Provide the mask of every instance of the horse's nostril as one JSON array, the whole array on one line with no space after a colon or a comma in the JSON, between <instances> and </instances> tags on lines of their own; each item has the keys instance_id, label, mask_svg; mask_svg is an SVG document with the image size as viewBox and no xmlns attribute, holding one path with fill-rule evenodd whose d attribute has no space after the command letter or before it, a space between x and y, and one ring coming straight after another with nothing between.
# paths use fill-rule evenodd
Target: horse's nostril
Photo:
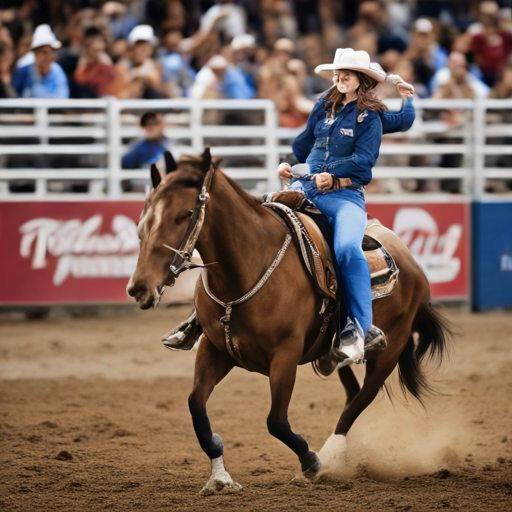
<instances>
[{"instance_id":1,"label":"horse's nostril","mask_svg":"<svg viewBox=\"0 0 512 512\"><path fill-rule=\"evenodd\" d=\"M128 292L129 296L134 297L138 297L142 295L146 292L146 288L143 286L137 286L135 285L128 289Z\"/></svg>"}]
</instances>

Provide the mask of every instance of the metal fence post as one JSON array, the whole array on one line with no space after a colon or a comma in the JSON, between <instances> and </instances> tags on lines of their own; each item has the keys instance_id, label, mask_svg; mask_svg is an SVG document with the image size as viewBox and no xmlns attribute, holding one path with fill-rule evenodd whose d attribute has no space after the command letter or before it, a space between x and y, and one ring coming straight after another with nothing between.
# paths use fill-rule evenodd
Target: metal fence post
<instances>
[{"instance_id":1,"label":"metal fence post","mask_svg":"<svg viewBox=\"0 0 512 512\"><path fill-rule=\"evenodd\" d=\"M121 195L121 161L120 116L119 108L116 97L108 97L107 118L107 125L108 137L107 144L108 156L107 160L108 168L108 197L111 199L118 199Z\"/></svg>"},{"instance_id":2,"label":"metal fence post","mask_svg":"<svg viewBox=\"0 0 512 512\"><path fill-rule=\"evenodd\" d=\"M473 121L474 125L473 156L473 171L472 190L473 200L481 200L485 191L485 186L486 182L485 175L485 157L484 150L486 139L485 131L486 125L486 119L485 117L486 107L483 99L478 98L474 100L474 116Z\"/></svg>"},{"instance_id":3,"label":"metal fence post","mask_svg":"<svg viewBox=\"0 0 512 512\"><path fill-rule=\"evenodd\" d=\"M43 147L48 145L49 141L48 134L49 121L48 114L48 106L39 106L35 108L35 124L41 136L39 137L40 143ZM37 178L35 181L35 195L39 198L44 198L47 193L47 180L44 178ZM41 157L43 159L45 166L48 165L48 161L47 157L44 153Z\"/></svg>"},{"instance_id":4,"label":"metal fence post","mask_svg":"<svg viewBox=\"0 0 512 512\"><path fill-rule=\"evenodd\" d=\"M267 183L268 191L278 191L281 187L280 179L277 173L277 168L279 164L279 158L278 149L279 145L278 134L278 117L276 108L273 102L269 103L265 109L265 119L267 138L267 146L268 150L267 155Z\"/></svg>"},{"instance_id":5,"label":"metal fence post","mask_svg":"<svg viewBox=\"0 0 512 512\"><path fill-rule=\"evenodd\" d=\"M472 144L474 135L474 113L473 115L474 107L474 103L471 109L464 110L464 123L463 130L464 136L463 140L466 145L466 150L462 160L462 166L466 169L470 170L473 166L474 157ZM460 192L463 194L470 194L471 190L471 177L466 176L462 179Z\"/></svg>"},{"instance_id":6,"label":"metal fence post","mask_svg":"<svg viewBox=\"0 0 512 512\"><path fill-rule=\"evenodd\" d=\"M203 135L202 128L203 106L201 101L193 101L190 110L190 128L192 132L192 136L191 143L193 151L198 154L202 153L204 149L204 139Z\"/></svg>"}]
</instances>

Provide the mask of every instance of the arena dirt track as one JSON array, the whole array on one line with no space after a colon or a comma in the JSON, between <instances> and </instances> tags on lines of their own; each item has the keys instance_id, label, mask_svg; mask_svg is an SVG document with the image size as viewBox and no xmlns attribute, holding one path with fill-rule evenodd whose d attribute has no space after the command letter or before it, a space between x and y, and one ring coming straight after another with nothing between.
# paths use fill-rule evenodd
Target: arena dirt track
<instances>
[{"instance_id":1,"label":"arena dirt track","mask_svg":"<svg viewBox=\"0 0 512 512\"><path fill-rule=\"evenodd\" d=\"M194 353L175 353L164 349L158 339L187 314L189 308L174 308L150 312L127 310L109 316L36 320L0 320L0 509L8 511L184 510L197 511L226 510L276 511L281 510L317 510L370 511L393 510L427 511L441 509L485 511L512 510L512 319L510 314L471 315L452 311L448 316L465 331L457 340L451 362L437 374L437 388L445 394L429 401L428 413L416 406L406 406L395 398L393 406L383 393L357 422L349 435L347 469L345 476L312 484L296 476L300 470L295 455L266 432L266 418L269 408L268 379L236 369L216 388L208 407L214 430L223 437L228 471L245 489L240 495L202 497L198 493L209 477L209 463L196 441L187 407L187 397L191 388ZM300 369L289 417L294 430L304 436L317 451L334 428L345 396L336 375L323 382L308 366Z\"/></svg>"}]
</instances>

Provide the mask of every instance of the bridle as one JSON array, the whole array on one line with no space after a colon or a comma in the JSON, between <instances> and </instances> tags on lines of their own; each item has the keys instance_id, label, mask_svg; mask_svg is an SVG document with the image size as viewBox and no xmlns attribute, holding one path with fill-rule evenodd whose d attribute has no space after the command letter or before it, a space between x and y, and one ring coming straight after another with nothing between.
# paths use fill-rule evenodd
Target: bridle
<instances>
[{"instance_id":1,"label":"bridle","mask_svg":"<svg viewBox=\"0 0 512 512\"><path fill-rule=\"evenodd\" d=\"M238 299L226 303L217 298L209 288L207 276L205 269L206 265L194 264L191 260L195 246L204 223L206 207L210 198L209 192L216 168L215 164L211 163L205 177L201 191L198 196L192 215L190 223L178 249L165 245L164 246L175 253L174 257L169 268L169 272L175 279L184 271L195 268L203 268L202 279L203 287L209 298L225 309L225 315L219 320L224 327L226 344L229 353L235 359L240 359L241 355L231 336L230 325L231 315L233 306L242 304L254 296L264 285L282 260L286 251L292 240L292 236L287 232L284 242L273 261L259 280L248 292ZM164 290L159 290L160 297Z\"/></svg>"},{"instance_id":2,"label":"bridle","mask_svg":"<svg viewBox=\"0 0 512 512\"><path fill-rule=\"evenodd\" d=\"M210 198L209 192L216 168L215 163L211 163L204 179L202 187L195 204L189 225L178 249L176 249L164 244L164 247L174 252L175 254L169 268L169 273L176 279L184 271L195 268L203 268L204 265L192 263L191 259L201 230L204 223L206 207Z\"/></svg>"}]
</instances>

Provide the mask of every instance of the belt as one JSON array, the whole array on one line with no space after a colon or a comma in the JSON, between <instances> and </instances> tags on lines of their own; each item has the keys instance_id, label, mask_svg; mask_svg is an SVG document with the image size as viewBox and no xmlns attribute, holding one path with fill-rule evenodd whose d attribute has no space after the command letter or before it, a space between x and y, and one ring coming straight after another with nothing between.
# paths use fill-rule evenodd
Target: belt
<instances>
[{"instance_id":1,"label":"belt","mask_svg":"<svg viewBox=\"0 0 512 512\"><path fill-rule=\"evenodd\" d=\"M365 190L365 186L354 185L350 185L342 188L352 190L354 190L364 194ZM307 175L304 175L300 178L302 178L307 181L313 181L315 177L315 174L311 174Z\"/></svg>"}]
</instances>

